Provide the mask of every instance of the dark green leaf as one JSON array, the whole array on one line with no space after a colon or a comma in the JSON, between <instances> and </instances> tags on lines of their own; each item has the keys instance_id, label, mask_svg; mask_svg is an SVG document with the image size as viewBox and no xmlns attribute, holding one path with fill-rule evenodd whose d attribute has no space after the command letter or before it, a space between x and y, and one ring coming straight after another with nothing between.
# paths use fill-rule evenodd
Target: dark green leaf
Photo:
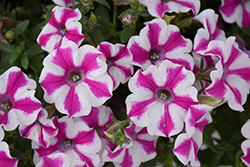
<instances>
[{"instance_id":1,"label":"dark green leaf","mask_svg":"<svg viewBox=\"0 0 250 167\"><path fill-rule=\"evenodd\" d=\"M28 67L29 61L27 56L22 56L21 60L21 64L24 69L27 69Z\"/></svg>"},{"instance_id":2,"label":"dark green leaf","mask_svg":"<svg viewBox=\"0 0 250 167\"><path fill-rule=\"evenodd\" d=\"M229 139L228 141L232 143L234 142L238 142L244 139L242 135L241 136L241 131L239 128L238 131L237 129Z\"/></svg>"},{"instance_id":3,"label":"dark green leaf","mask_svg":"<svg viewBox=\"0 0 250 167\"><path fill-rule=\"evenodd\" d=\"M129 26L128 26L122 30L121 36L120 39L121 37L121 42L124 43L126 43L130 37L134 34L135 30L135 29Z\"/></svg>"},{"instance_id":4,"label":"dark green leaf","mask_svg":"<svg viewBox=\"0 0 250 167\"><path fill-rule=\"evenodd\" d=\"M106 0L94 0L97 2L105 6L110 9L111 8L109 4Z\"/></svg>"},{"instance_id":5,"label":"dark green leaf","mask_svg":"<svg viewBox=\"0 0 250 167\"><path fill-rule=\"evenodd\" d=\"M12 20L16 20L16 10L14 9L12 9L11 14L10 16Z\"/></svg>"},{"instance_id":6,"label":"dark green leaf","mask_svg":"<svg viewBox=\"0 0 250 167\"><path fill-rule=\"evenodd\" d=\"M29 48L25 51L25 54L29 56L32 56L42 53L43 51L41 48L39 44L35 44Z\"/></svg>"},{"instance_id":7,"label":"dark green leaf","mask_svg":"<svg viewBox=\"0 0 250 167\"><path fill-rule=\"evenodd\" d=\"M217 148L214 144L213 140L211 136L204 132L203 135L203 140L204 142L213 152L218 153L218 149Z\"/></svg>"},{"instance_id":8,"label":"dark green leaf","mask_svg":"<svg viewBox=\"0 0 250 167\"><path fill-rule=\"evenodd\" d=\"M12 53L16 50L9 45L11 44L5 44L7 43L0 42L0 50L4 51L8 53Z\"/></svg>"},{"instance_id":9,"label":"dark green leaf","mask_svg":"<svg viewBox=\"0 0 250 167\"><path fill-rule=\"evenodd\" d=\"M35 71L37 76L39 75L43 67L42 62L42 60L38 58L34 57L33 57L29 59L29 65L31 68L32 69Z\"/></svg>"},{"instance_id":10,"label":"dark green leaf","mask_svg":"<svg viewBox=\"0 0 250 167\"><path fill-rule=\"evenodd\" d=\"M102 33L99 29L95 28L94 29L91 33L91 35L95 40L97 44L98 44L104 40L104 37Z\"/></svg>"},{"instance_id":11,"label":"dark green leaf","mask_svg":"<svg viewBox=\"0 0 250 167\"><path fill-rule=\"evenodd\" d=\"M30 20L26 20L24 21L23 21L16 25L15 29L14 27L14 33L15 31L16 35L20 35L24 33L27 28L29 24Z\"/></svg>"},{"instance_id":12,"label":"dark green leaf","mask_svg":"<svg viewBox=\"0 0 250 167\"><path fill-rule=\"evenodd\" d=\"M241 27L242 31L249 36L250 36L250 27Z\"/></svg>"},{"instance_id":13,"label":"dark green leaf","mask_svg":"<svg viewBox=\"0 0 250 167\"><path fill-rule=\"evenodd\" d=\"M21 54L18 52L16 51L12 53L10 57L9 62L11 64L16 61Z\"/></svg>"},{"instance_id":14,"label":"dark green leaf","mask_svg":"<svg viewBox=\"0 0 250 167\"><path fill-rule=\"evenodd\" d=\"M99 5L95 10L95 14L97 18L99 16L101 21L106 22L104 23L108 24L110 23L110 19L109 10L102 5Z\"/></svg>"}]
</instances>

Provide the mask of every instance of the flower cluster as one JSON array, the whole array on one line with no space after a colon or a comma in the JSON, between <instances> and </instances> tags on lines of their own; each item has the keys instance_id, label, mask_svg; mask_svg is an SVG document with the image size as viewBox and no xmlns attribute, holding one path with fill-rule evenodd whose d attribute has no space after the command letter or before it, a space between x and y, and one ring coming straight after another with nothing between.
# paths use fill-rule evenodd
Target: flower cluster
<instances>
[{"instance_id":1,"label":"flower cluster","mask_svg":"<svg viewBox=\"0 0 250 167\"><path fill-rule=\"evenodd\" d=\"M78 167L76 166L93 167L103 166L106 162L112 162L115 166L126 167L135 167L156 157L157 138L174 138L172 152L182 164L192 166L200 166L198 152L203 143L203 135L204 127L212 122L211 110L225 103L233 110L240 112L244 111L243 105L246 103L250 88L250 59L247 50L239 44L235 36L226 36L225 32L217 26L219 15L212 9L205 9L199 13L201 2L197 0L142 0L134 1L114 0L115 8L119 5L129 5L138 7L138 11L147 9L152 19L146 22L138 35L132 34L128 40L127 44L116 43L117 40L96 42L87 28L93 26L93 22L86 24L87 19L82 17L83 10L90 10L92 6L86 6L90 1L53 0L57 5L52 10L52 17L43 28L37 38L37 42L47 54L43 61L43 66L38 81L44 93L43 101L57 112L50 113L35 96L36 82L25 74L17 67L11 67L0 76L0 166L17 166L18 159L10 156L8 144L3 141L6 131L11 131L19 127L19 133L23 137L31 140L34 151L33 162L37 167L48 166ZM250 26L250 14L249 1L230 1L222 0L220 11L224 20L230 23L236 22L240 26ZM193 16L191 21L201 25L193 39L184 36L178 26L170 23L163 18L169 13L179 13L183 12ZM250 165L250 120L242 128L242 135L247 138L241 145L244 155L242 159L245 164ZM123 109L112 106L113 95L127 85L129 94L123 99ZM121 22L128 26L139 17L128 13ZM109 6L107 2L102 0L102 4ZM111 31L107 38L113 35Z\"/></svg>"}]
</instances>

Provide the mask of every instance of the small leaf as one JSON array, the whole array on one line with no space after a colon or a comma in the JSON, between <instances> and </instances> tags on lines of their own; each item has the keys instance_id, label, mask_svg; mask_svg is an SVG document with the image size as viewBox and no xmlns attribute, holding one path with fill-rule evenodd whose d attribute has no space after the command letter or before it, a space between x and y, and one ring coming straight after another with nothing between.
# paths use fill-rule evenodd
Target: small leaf
<instances>
[{"instance_id":1,"label":"small leaf","mask_svg":"<svg viewBox=\"0 0 250 167\"><path fill-rule=\"evenodd\" d=\"M20 54L20 53L16 51L12 53L10 57L9 62L11 64L17 60L19 58Z\"/></svg>"},{"instance_id":2,"label":"small leaf","mask_svg":"<svg viewBox=\"0 0 250 167\"><path fill-rule=\"evenodd\" d=\"M128 26L122 30L121 37L120 36L121 40L122 44L123 43L127 42L130 37L134 34L135 30L135 29L129 26Z\"/></svg>"},{"instance_id":3,"label":"small leaf","mask_svg":"<svg viewBox=\"0 0 250 167\"><path fill-rule=\"evenodd\" d=\"M28 26L30 21L28 20L24 20L26 21L23 21L18 24L17 25L14 30L17 35L20 35L24 33Z\"/></svg>"},{"instance_id":4,"label":"small leaf","mask_svg":"<svg viewBox=\"0 0 250 167\"><path fill-rule=\"evenodd\" d=\"M21 64L24 69L27 69L28 67L29 61L27 56L22 56L21 60Z\"/></svg>"},{"instance_id":5,"label":"small leaf","mask_svg":"<svg viewBox=\"0 0 250 167\"><path fill-rule=\"evenodd\" d=\"M0 50L4 51L8 53L12 53L16 50L13 48L8 44L1 42L0 43Z\"/></svg>"},{"instance_id":6,"label":"small leaf","mask_svg":"<svg viewBox=\"0 0 250 167\"><path fill-rule=\"evenodd\" d=\"M11 13L10 15L11 19L16 20L16 11L17 10L13 9L12 8Z\"/></svg>"},{"instance_id":7,"label":"small leaf","mask_svg":"<svg viewBox=\"0 0 250 167\"><path fill-rule=\"evenodd\" d=\"M91 33L91 36L96 40L94 41L98 44L104 40L104 37L102 33L99 29L95 28L94 29Z\"/></svg>"},{"instance_id":8,"label":"small leaf","mask_svg":"<svg viewBox=\"0 0 250 167\"><path fill-rule=\"evenodd\" d=\"M106 0L94 0L97 2L105 6L110 9L111 8L109 4Z\"/></svg>"},{"instance_id":9,"label":"small leaf","mask_svg":"<svg viewBox=\"0 0 250 167\"><path fill-rule=\"evenodd\" d=\"M193 19L192 18L192 17L188 18L187 18L181 21L176 25L181 28L187 27L191 25Z\"/></svg>"},{"instance_id":10,"label":"small leaf","mask_svg":"<svg viewBox=\"0 0 250 167\"><path fill-rule=\"evenodd\" d=\"M34 44L34 45L27 49L24 54L29 55L27 56L32 56L42 53L43 51L40 46L39 44Z\"/></svg>"}]
</instances>

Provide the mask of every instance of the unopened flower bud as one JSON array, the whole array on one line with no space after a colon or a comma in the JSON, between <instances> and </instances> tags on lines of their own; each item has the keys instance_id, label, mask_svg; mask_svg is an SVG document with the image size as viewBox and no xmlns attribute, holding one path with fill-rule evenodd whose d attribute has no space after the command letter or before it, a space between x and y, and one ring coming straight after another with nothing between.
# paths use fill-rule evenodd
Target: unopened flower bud
<instances>
[{"instance_id":1,"label":"unopened flower bud","mask_svg":"<svg viewBox=\"0 0 250 167\"><path fill-rule=\"evenodd\" d=\"M223 98L218 98L211 96L204 95L200 95L197 97L199 101L203 104L207 104L207 105L215 107L216 106L223 104L225 101L225 99Z\"/></svg>"},{"instance_id":2,"label":"unopened flower bud","mask_svg":"<svg viewBox=\"0 0 250 167\"><path fill-rule=\"evenodd\" d=\"M12 40L14 38L15 34L13 31L8 31L5 35L6 39Z\"/></svg>"},{"instance_id":3,"label":"unopened flower bud","mask_svg":"<svg viewBox=\"0 0 250 167\"><path fill-rule=\"evenodd\" d=\"M164 14L163 19L167 22L165 23L170 24L171 20L172 20L176 17L174 15L170 16Z\"/></svg>"},{"instance_id":4,"label":"unopened flower bud","mask_svg":"<svg viewBox=\"0 0 250 167\"><path fill-rule=\"evenodd\" d=\"M116 123L117 124L114 124L110 127L109 128L107 131L104 131L104 134L111 139L115 139L115 137L118 133L119 131L120 133L120 125Z\"/></svg>"},{"instance_id":5,"label":"unopened flower bud","mask_svg":"<svg viewBox=\"0 0 250 167\"><path fill-rule=\"evenodd\" d=\"M89 22L93 25L97 23L97 19L95 15L93 14L95 13L91 13L90 17Z\"/></svg>"},{"instance_id":6,"label":"unopened flower bud","mask_svg":"<svg viewBox=\"0 0 250 167\"><path fill-rule=\"evenodd\" d=\"M128 13L122 17L122 21L120 21L124 24L130 24L132 22L133 16L132 14L128 14Z\"/></svg>"}]
</instances>

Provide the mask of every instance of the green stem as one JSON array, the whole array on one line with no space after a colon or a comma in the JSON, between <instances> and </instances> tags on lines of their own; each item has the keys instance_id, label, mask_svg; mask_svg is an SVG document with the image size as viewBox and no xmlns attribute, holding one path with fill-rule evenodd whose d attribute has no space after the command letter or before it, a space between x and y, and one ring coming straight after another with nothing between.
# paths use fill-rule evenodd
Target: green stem
<instances>
[{"instance_id":1,"label":"green stem","mask_svg":"<svg viewBox=\"0 0 250 167\"><path fill-rule=\"evenodd\" d=\"M75 5L74 0L72 0L72 8L75 9Z\"/></svg>"}]
</instances>

